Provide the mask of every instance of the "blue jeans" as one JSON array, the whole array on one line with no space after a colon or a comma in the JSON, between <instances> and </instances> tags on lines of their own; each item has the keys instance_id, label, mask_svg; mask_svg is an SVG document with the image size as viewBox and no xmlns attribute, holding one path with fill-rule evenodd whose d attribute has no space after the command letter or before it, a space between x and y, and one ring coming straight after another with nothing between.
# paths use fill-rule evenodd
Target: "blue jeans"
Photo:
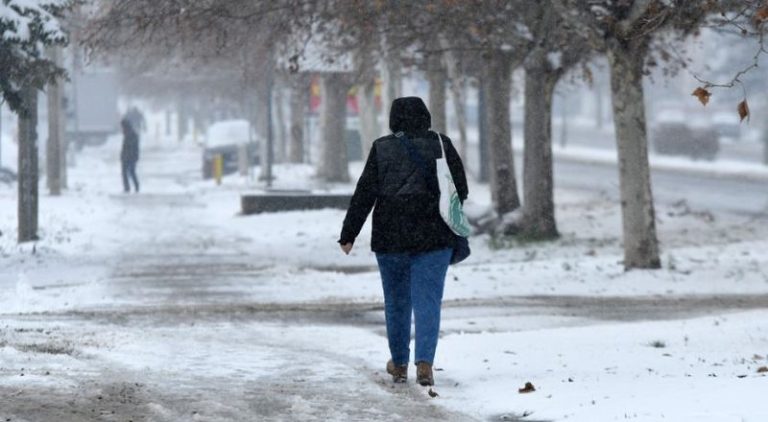
<instances>
[{"instance_id":1,"label":"blue jeans","mask_svg":"<svg viewBox=\"0 0 768 422\"><path fill-rule=\"evenodd\" d=\"M399 253L380 253L376 254L382 281L385 303L385 315L388 341L392 359L396 365L404 365L408 363L410 354L411 319L412 311L415 319L415 363L424 362L433 363L437 344L440 325L441 306L446 274L453 249L442 249L419 254Z\"/></svg>"}]
</instances>

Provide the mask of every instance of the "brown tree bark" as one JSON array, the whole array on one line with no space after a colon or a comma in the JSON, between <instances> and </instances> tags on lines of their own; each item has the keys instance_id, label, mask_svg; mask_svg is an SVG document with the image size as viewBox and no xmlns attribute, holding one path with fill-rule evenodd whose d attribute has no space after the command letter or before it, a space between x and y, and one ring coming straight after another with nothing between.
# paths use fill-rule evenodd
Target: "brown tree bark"
<instances>
[{"instance_id":1,"label":"brown tree bark","mask_svg":"<svg viewBox=\"0 0 768 422\"><path fill-rule=\"evenodd\" d=\"M645 53L642 49L629 47L617 41L608 50L611 78L612 101L618 151L621 206L623 219L624 265L626 269L640 268L649 269L660 268L659 251L655 223L655 214L651 186L647 140L642 61Z\"/></svg>"},{"instance_id":2,"label":"brown tree bark","mask_svg":"<svg viewBox=\"0 0 768 422\"><path fill-rule=\"evenodd\" d=\"M486 111L485 116L488 133L490 162L490 181L493 205L494 209L499 215L503 215L520 207L520 200L518 195L512 146L512 135L510 113L511 79L512 73L510 56L502 53L494 53L487 59L486 68L487 73L483 81L486 94Z\"/></svg>"},{"instance_id":3,"label":"brown tree bark","mask_svg":"<svg viewBox=\"0 0 768 422\"><path fill-rule=\"evenodd\" d=\"M346 113L346 99L350 87L349 76L344 73L329 73L322 76L321 93L323 103L321 120L322 132L322 144L320 158L318 165L318 177L327 182L349 182L348 157L345 135Z\"/></svg>"}]
</instances>

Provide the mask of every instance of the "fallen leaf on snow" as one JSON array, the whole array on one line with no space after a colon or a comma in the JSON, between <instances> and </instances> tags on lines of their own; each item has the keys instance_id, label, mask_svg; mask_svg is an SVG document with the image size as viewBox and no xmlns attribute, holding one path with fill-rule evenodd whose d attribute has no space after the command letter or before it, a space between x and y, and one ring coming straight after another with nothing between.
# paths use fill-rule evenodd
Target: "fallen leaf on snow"
<instances>
[{"instance_id":1,"label":"fallen leaf on snow","mask_svg":"<svg viewBox=\"0 0 768 422\"><path fill-rule=\"evenodd\" d=\"M531 382L526 382L525 386L522 388L518 389L518 392L522 394L529 393L537 391L536 390L534 386Z\"/></svg>"},{"instance_id":2,"label":"fallen leaf on snow","mask_svg":"<svg viewBox=\"0 0 768 422\"><path fill-rule=\"evenodd\" d=\"M757 368L757 373L768 373L768 367L764 366Z\"/></svg>"}]
</instances>

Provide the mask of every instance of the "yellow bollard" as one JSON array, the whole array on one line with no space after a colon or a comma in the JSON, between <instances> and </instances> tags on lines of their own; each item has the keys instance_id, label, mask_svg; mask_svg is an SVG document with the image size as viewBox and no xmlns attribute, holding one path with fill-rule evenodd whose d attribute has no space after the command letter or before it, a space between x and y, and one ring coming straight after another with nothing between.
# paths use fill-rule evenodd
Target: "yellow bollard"
<instances>
[{"instance_id":1,"label":"yellow bollard","mask_svg":"<svg viewBox=\"0 0 768 422\"><path fill-rule=\"evenodd\" d=\"M213 156L213 174L217 185L221 185L223 170L223 157L220 153Z\"/></svg>"}]
</instances>

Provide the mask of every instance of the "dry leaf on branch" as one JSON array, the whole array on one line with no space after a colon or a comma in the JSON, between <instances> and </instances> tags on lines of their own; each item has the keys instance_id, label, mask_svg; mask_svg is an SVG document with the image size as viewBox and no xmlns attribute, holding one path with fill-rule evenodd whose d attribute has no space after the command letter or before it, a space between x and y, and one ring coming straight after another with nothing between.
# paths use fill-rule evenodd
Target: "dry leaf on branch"
<instances>
[{"instance_id":1,"label":"dry leaf on branch","mask_svg":"<svg viewBox=\"0 0 768 422\"><path fill-rule=\"evenodd\" d=\"M704 88L700 87L698 87L692 94L692 95L697 97L702 104L702 105L706 106L708 103L711 96L711 93Z\"/></svg>"},{"instance_id":2,"label":"dry leaf on branch","mask_svg":"<svg viewBox=\"0 0 768 422\"><path fill-rule=\"evenodd\" d=\"M748 105L746 99L739 103L739 104L737 108L741 121L743 121L746 117L748 120L750 114Z\"/></svg>"},{"instance_id":3,"label":"dry leaf on branch","mask_svg":"<svg viewBox=\"0 0 768 422\"><path fill-rule=\"evenodd\" d=\"M522 388L518 389L518 392L522 394L527 393L535 392L536 390L534 386L531 382L526 382L525 386Z\"/></svg>"},{"instance_id":4,"label":"dry leaf on branch","mask_svg":"<svg viewBox=\"0 0 768 422\"><path fill-rule=\"evenodd\" d=\"M768 20L768 4L766 4L757 9L756 13L755 14L754 19L756 26L757 26Z\"/></svg>"}]
</instances>

